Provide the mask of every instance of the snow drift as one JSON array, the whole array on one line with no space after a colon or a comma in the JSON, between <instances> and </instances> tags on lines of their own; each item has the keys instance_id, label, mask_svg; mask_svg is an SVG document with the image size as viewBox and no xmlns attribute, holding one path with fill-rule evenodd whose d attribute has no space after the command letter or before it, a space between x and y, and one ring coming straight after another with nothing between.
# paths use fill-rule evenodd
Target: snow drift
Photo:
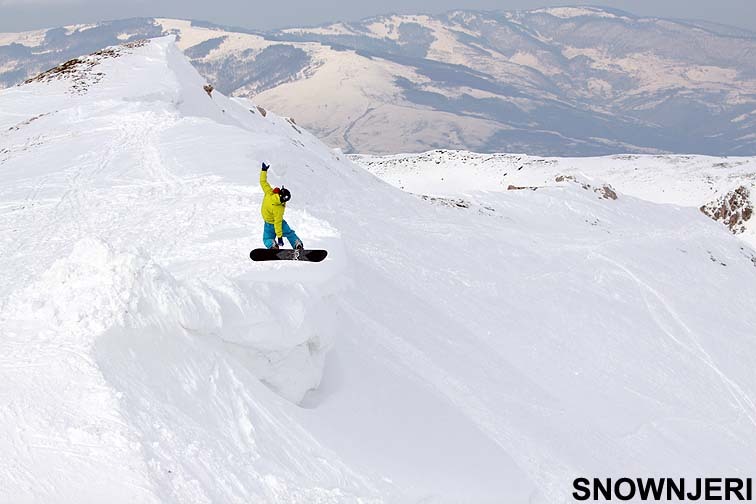
<instances>
[{"instance_id":1,"label":"snow drift","mask_svg":"<svg viewBox=\"0 0 756 504\"><path fill-rule=\"evenodd\" d=\"M417 177L414 196L380 181L288 120L212 91L167 38L105 50L44 79L0 92L0 422L0 501L217 502L568 502L573 478L588 475L729 475L753 472L756 425L755 389L756 269L752 250L696 208L645 201L617 190L616 200L568 181L531 191L471 190L461 196L435 194L432 177ZM307 246L330 250L323 264L250 263L247 252L261 242L259 163L271 161L270 181L288 186L294 195L286 216ZM474 175L453 169L462 182Z\"/></svg>"}]
</instances>

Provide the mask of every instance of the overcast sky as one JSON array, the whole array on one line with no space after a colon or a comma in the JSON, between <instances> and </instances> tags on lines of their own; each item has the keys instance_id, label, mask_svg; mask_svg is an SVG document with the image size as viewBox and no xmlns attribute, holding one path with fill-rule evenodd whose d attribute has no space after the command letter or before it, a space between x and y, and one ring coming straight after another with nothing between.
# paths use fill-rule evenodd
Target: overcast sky
<instances>
[{"instance_id":1,"label":"overcast sky","mask_svg":"<svg viewBox=\"0 0 756 504\"><path fill-rule=\"evenodd\" d=\"M593 4L622 9L635 14L661 17L702 19L746 28L756 31L756 0L611 0L583 2L566 0L557 2L546 0L387 0L360 3L353 0L269 0L264 2L249 0L0 0L0 32L18 31L139 16L185 18L211 21L216 23L260 29L273 29L287 26L310 25L339 20L354 20L378 14L419 12L436 13L454 9L506 10L559 5Z\"/></svg>"}]
</instances>

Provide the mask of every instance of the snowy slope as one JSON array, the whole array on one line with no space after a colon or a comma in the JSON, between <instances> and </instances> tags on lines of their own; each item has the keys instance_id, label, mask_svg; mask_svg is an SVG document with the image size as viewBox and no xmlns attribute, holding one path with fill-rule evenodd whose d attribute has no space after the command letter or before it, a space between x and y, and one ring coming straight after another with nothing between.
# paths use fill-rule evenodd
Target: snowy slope
<instances>
[{"instance_id":1,"label":"snowy slope","mask_svg":"<svg viewBox=\"0 0 756 504\"><path fill-rule=\"evenodd\" d=\"M535 191L473 191L466 201L420 198L380 181L287 120L201 88L205 84L169 37L101 52L32 83L0 92L0 502L567 502L574 476L612 474L689 476L746 474L756 470L752 455L756 443L755 370L756 254L696 209L648 202L623 194L611 201L572 183ZM246 254L260 243L258 168L261 160L271 161L270 179L293 190L287 218L309 247L327 247L330 256L321 264L251 263Z\"/></svg>"},{"instance_id":2,"label":"snowy slope","mask_svg":"<svg viewBox=\"0 0 756 504\"><path fill-rule=\"evenodd\" d=\"M480 154L463 151L437 150L419 154L402 154L387 156L354 155L350 158L371 172L395 186L412 192L446 197L465 196L476 191L495 191L528 187L561 187L577 181L597 187L607 184L620 192L651 202L698 208L707 207L716 211L728 205L738 191L746 195L741 207L726 208L723 213L736 214L730 227L753 247L756 246L756 219L750 218L756 195L756 157L715 157L680 155L651 156L647 155L624 155L590 158L547 158L517 154ZM729 226L728 215L723 215L718 220Z\"/></svg>"}]
</instances>

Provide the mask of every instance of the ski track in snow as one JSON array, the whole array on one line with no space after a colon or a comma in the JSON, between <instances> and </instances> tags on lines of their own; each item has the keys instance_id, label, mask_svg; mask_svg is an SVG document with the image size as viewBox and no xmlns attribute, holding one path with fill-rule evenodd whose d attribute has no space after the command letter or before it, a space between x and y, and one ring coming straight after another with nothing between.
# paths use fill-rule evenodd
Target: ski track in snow
<instances>
[{"instance_id":1,"label":"ski track in snow","mask_svg":"<svg viewBox=\"0 0 756 504\"><path fill-rule=\"evenodd\" d=\"M743 413L756 428L756 406L750 396L734 381L725 374L706 351L697 339L695 334L677 313L669 302L656 290L637 276L629 269L616 261L601 254L596 254L599 258L615 266L622 271L637 284L639 288L644 292L644 299L649 312L662 330L679 346L696 356L703 364L711 369L722 381ZM663 309L684 332L690 341L688 344L678 337L674 333L657 315L657 311L645 294L648 293L661 305Z\"/></svg>"}]
</instances>

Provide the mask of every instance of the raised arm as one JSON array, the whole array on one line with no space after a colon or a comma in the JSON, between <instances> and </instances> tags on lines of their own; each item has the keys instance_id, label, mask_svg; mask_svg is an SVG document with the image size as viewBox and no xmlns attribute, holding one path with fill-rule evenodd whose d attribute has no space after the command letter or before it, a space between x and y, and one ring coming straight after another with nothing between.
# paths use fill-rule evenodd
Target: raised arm
<instances>
[{"instance_id":1,"label":"raised arm","mask_svg":"<svg viewBox=\"0 0 756 504\"><path fill-rule=\"evenodd\" d=\"M262 162L262 169L260 173L260 184L263 190L266 195L274 193L271 185L267 181L267 172L270 166Z\"/></svg>"}]
</instances>

